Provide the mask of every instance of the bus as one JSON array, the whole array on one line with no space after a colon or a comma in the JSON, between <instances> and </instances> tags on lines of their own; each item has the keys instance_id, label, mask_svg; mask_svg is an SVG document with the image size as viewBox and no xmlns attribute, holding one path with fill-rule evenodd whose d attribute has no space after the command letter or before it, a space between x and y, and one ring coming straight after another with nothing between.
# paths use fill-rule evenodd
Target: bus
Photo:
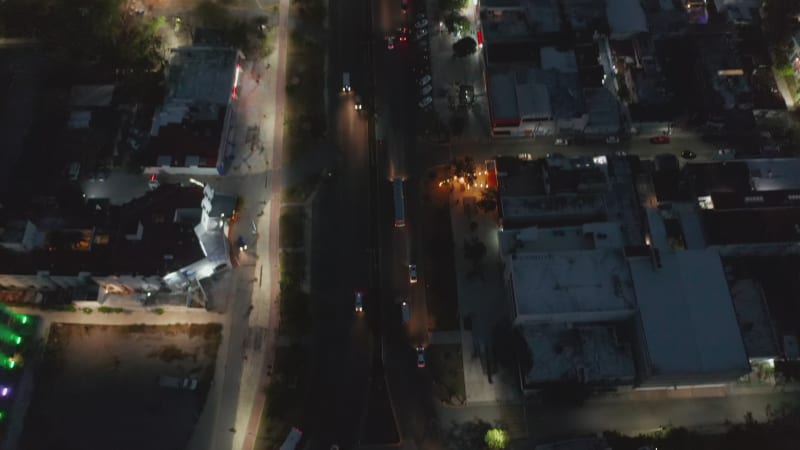
<instances>
[{"instance_id":1,"label":"bus","mask_svg":"<svg viewBox=\"0 0 800 450\"><path fill-rule=\"evenodd\" d=\"M405 226L404 196L403 187L403 180L400 178L396 178L393 180L394 194L394 203L395 213L394 226L398 228Z\"/></svg>"}]
</instances>

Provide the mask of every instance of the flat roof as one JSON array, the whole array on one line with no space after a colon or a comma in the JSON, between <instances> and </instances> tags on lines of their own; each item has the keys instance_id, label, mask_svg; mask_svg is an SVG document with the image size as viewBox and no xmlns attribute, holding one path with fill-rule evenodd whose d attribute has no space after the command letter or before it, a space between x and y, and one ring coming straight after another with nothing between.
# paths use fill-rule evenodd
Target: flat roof
<instances>
[{"instance_id":1,"label":"flat roof","mask_svg":"<svg viewBox=\"0 0 800 450\"><path fill-rule=\"evenodd\" d=\"M531 352L532 364L531 368L525 375L525 380L528 385L570 381L593 384L619 384L633 382L635 375L635 370L630 346L619 342L613 325L586 325L570 326L566 324L522 324L519 329Z\"/></svg>"},{"instance_id":2,"label":"flat roof","mask_svg":"<svg viewBox=\"0 0 800 450\"><path fill-rule=\"evenodd\" d=\"M622 248L624 244L620 223L608 222L600 222L576 226L545 228L532 227L514 230L502 230L498 232L499 240L501 247L501 252L506 255L513 251L517 253L548 252L576 250L589 250L599 248Z\"/></svg>"},{"instance_id":3,"label":"flat roof","mask_svg":"<svg viewBox=\"0 0 800 450\"><path fill-rule=\"evenodd\" d=\"M218 161L227 111L227 106L219 106L205 105L201 111L197 109L197 117L195 118L196 107L192 106L182 117L180 121L160 124L151 137L145 153L150 156L146 163L152 166L182 166L215 167ZM156 121L160 120L157 115Z\"/></svg>"},{"instance_id":4,"label":"flat roof","mask_svg":"<svg viewBox=\"0 0 800 450\"><path fill-rule=\"evenodd\" d=\"M579 194L566 193L562 194L533 196L500 196L501 213L504 220L524 219L528 220L546 222L576 217L585 222L604 219L607 215L606 203L604 194ZM569 224L566 221L563 225Z\"/></svg>"},{"instance_id":5,"label":"flat roof","mask_svg":"<svg viewBox=\"0 0 800 450\"><path fill-rule=\"evenodd\" d=\"M518 316L528 316L532 318L561 314L624 311L630 310L635 307L635 299L630 280L630 274L621 250L613 249L599 249L595 250L581 250L550 253L527 253L512 255L510 261L514 287L514 294Z\"/></svg>"},{"instance_id":6,"label":"flat roof","mask_svg":"<svg viewBox=\"0 0 800 450\"><path fill-rule=\"evenodd\" d=\"M751 159L743 160L749 168L751 181L754 190L759 191L786 190L800 190L800 158L783 158L765 159Z\"/></svg>"},{"instance_id":7,"label":"flat roof","mask_svg":"<svg viewBox=\"0 0 800 450\"><path fill-rule=\"evenodd\" d=\"M489 75L488 83L489 99L490 101L492 120L518 120L520 116L517 100L516 87L516 81L513 73L495 73Z\"/></svg>"},{"instance_id":8,"label":"flat roof","mask_svg":"<svg viewBox=\"0 0 800 450\"><path fill-rule=\"evenodd\" d=\"M635 257L628 260L638 303L652 375L728 375L748 372L749 366L719 254L713 250L660 251L661 268L655 271L651 257Z\"/></svg>"},{"instance_id":9,"label":"flat roof","mask_svg":"<svg viewBox=\"0 0 800 450\"><path fill-rule=\"evenodd\" d=\"M231 48L212 46L186 46L172 49L166 77L167 92L166 97L167 101L174 99L218 105L226 105L230 102L236 74L236 67L238 59L237 51Z\"/></svg>"},{"instance_id":10,"label":"flat roof","mask_svg":"<svg viewBox=\"0 0 800 450\"><path fill-rule=\"evenodd\" d=\"M613 35L627 35L639 33L643 33L648 31L647 22L642 6L638 0L606 0L606 15Z\"/></svg>"},{"instance_id":11,"label":"flat roof","mask_svg":"<svg viewBox=\"0 0 800 450\"><path fill-rule=\"evenodd\" d=\"M754 244L793 242L800 241L800 208L766 208L749 210L741 209L716 211L718 210L703 210L701 214L704 227L706 231L706 238L709 245Z\"/></svg>"},{"instance_id":12,"label":"flat roof","mask_svg":"<svg viewBox=\"0 0 800 450\"><path fill-rule=\"evenodd\" d=\"M752 358L772 358L779 355L779 348L776 341L776 336L760 285L755 279L740 279L732 282L730 286L731 294L734 304L737 319L744 341L748 356Z\"/></svg>"}]
</instances>

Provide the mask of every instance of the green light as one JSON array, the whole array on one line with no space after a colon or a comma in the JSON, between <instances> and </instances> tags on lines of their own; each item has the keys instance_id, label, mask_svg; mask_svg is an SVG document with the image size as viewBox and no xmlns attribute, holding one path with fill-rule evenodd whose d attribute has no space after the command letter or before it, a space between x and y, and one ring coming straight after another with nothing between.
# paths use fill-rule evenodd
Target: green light
<instances>
[{"instance_id":1,"label":"green light","mask_svg":"<svg viewBox=\"0 0 800 450\"><path fill-rule=\"evenodd\" d=\"M3 420L5 417L5 412L1 411L0 412L0 420Z\"/></svg>"},{"instance_id":2,"label":"green light","mask_svg":"<svg viewBox=\"0 0 800 450\"><path fill-rule=\"evenodd\" d=\"M7 361L7 366L8 364L9 369L13 369L14 368L16 364L14 360L11 358L10 357Z\"/></svg>"},{"instance_id":3,"label":"green light","mask_svg":"<svg viewBox=\"0 0 800 450\"><path fill-rule=\"evenodd\" d=\"M20 345L22 341L22 338L19 336L17 336L15 340L16 344L16 345Z\"/></svg>"},{"instance_id":4,"label":"green light","mask_svg":"<svg viewBox=\"0 0 800 450\"><path fill-rule=\"evenodd\" d=\"M28 316L24 315L23 314L20 318L20 320L22 324L26 324L28 320Z\"/></svg>"}]
</instances>

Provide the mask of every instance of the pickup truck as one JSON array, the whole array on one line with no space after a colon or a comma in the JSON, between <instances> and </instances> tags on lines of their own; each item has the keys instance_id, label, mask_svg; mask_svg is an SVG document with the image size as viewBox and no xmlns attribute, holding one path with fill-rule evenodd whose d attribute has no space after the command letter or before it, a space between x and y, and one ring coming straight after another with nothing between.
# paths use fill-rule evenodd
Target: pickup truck
<instances>
[{"instance_id":1,"label":"pickup truck","mask_svg":"<svg viewBox=\"0 0 800 450\"><path fill-rule=\"evenodd\" d=\"M159 385L164 387L187 390L194 390L197 388L198 380L194 378L181 378L166 376L159 376Z\"/></svg>"}]
</instances>

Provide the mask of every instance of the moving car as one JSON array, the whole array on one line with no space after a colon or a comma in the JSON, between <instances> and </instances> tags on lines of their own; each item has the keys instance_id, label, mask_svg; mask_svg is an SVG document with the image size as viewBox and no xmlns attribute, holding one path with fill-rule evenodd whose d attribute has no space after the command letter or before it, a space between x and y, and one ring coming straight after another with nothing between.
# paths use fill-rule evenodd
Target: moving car
<instances>
[{"instance_id":1,"label":"moving car","mask_svg":"<svg viewBox=\"0 0 800 450\"><path fill-rule=\"evenodd\" d=\"M417 367L420 368L425 368L426 366L426 362L424 352L424 347L420 345L416 347L417 357Z\"/></svg>"},{"instance_id":2,"label":"moving car","mask_svg":"<svg viewBox=\"0 0 800 450\"><path fill-rule=\"evenodd\" d=\"M414 264L409 264L409 281L412 285L418 282L417 270L417 266Z\"/></svg>"},{"instance_id":3,"label":"moving car","mask_svg":"<svg viewBox=\"0 0 800 450\"><path fill-rule=\"evenodd\" d=\"M431 96L427 96L423 98L418 102L418 106L421 108L425 108L431 105L432 103L432 98Z\"/></svg>"},{"instance_id":4,"label":"moving car","mask_svg":"<svg viewBox=\"0 0 800 450\"><path fill-rule=\"evenodd\" d=\"M356 313L364 312L363 311L363 292L361 291L356 291L355 294L355 305L354 309Z\"/></svg>"},{"instance_id":5,"label":"moving car","mask_svg":"<svg viewBox=\"0 0 800 450\"><path fill-rule=\"evenodd\" d=\"M359 111L363 109L363 105L361 99L359 95L356 95L355 99L354 108L355 110Z\"/></svg>"},{"instance_id":6,"label":"moving car","mask_svg":"<svg viewBox=\"0 0 800 450\"><path fill-rule=\"evenodd\" d=\"M649 140L651 144L667 144L671 142L671 140L669 136L661 135L663 136L659 136L653 137Z\"/></svg>"},{"instance_id":7,"label":"moving car","mask_svg":"<svg viewBox=\"0 0 800 450\"><path fill-rule=\"evenodd\" d=\"M387 50L392 50L395 48L394 43L394 38L390 36L386 38L387 44Z\"/></svg>"},{"instance_id":8,"label":"moving car","mask_svg":"<svg viewBox=\"0 0 800 450\"><path fill-rule=\"evenodd\" d=\"M681 153L681 157L688 160L695 159L697 155L693 152L689 150L686 150Z\"/></svg>"},{"instance_id":9,"label":"moving car","mask_svg":"<svg viewBox=\"0 0 800 450\"><path fill-rule=\"evenodd\" d=\"M342 92L349 92L351 91L350 78L350 73L348 72L344 72L342 77L343 79L342 88Z\"/></svg>"},{"instance_id":10,"label":"moving car","mask_svg":"<svg viewBox=\"0 0 800 450\"><path fill-rule=\"evenodd\" d=\"M408 4L409 0L401 0L401 9L404 15L405 13L406 15L408 8Z\"/></svg>"},{"instance_id":11,"label":"moving car","mask_svg":"<svg viewBox=\"0 0 800 450\"><path fill-rule=\"evenodd\" d=\"M419 79L418 82L419 86L423 86L430 83L431 81L431 76L429 75L425 75Z\"/></svg>"},{"instance_id":12,"label":"moving car","mask_svg":"<svg viewBox=\"0 0 800 450\"><path fill-rule=\"evenodd\" d=\"M399 30L398 36L398 40L401 42L405 42L408 40L409 30L407 27L401 27Z\"/></svg>"},{"instance_id":13,"label":"moving car","mask_svg":"<svg viewBox=\"0 0 800 450\"><path fill-rule=\"evenodd\" d=\"M401 316L402 322L403 324L407 324L410 320L410 308L407 302L403 301L401 304Z\"/></svg>"}]
</instances>

